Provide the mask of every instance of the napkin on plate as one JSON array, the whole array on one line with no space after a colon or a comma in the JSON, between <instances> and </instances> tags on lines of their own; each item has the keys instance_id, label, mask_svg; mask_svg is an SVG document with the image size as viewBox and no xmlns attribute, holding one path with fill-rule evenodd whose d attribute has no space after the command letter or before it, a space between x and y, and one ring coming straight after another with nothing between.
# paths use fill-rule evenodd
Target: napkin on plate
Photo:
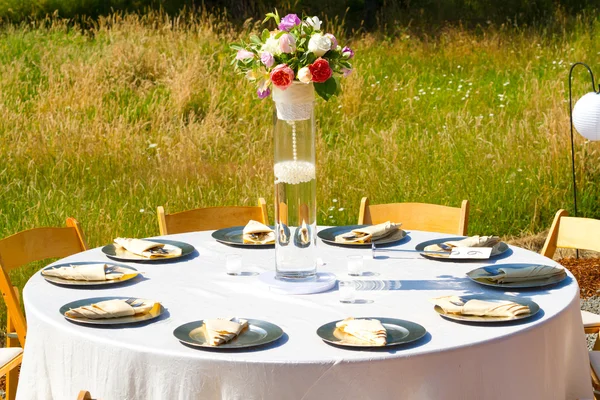
<instances>
[{"instance_id":1,"label":"napkin on plate","mask_svg":"<svg viewBox=\"0 0 600 400\"><path fill-rule=\"evenodd\" d=\"M126 274L131 273L137 274L137 272L129 270L116 266L110 266L106 264L88 264L84 265L71 265L62 267L45 269L41 271L42 275L47 276L56 277L68 280L83 281L95 281L118 280Z\"/></svg>"},{"instance_id":2,"label":"napkin on plate","mask_svg":"<svg viewBox=\"0 0 600 400\"><path fill-rule=\"evenodd\" d=\"M558 266L538 265L532 265L532 266L513 268L505 268L499 267L498 270L499 274L488 276L485 278L501 283L523 282L547 278L564 273L564 268Z\"/></svg>"},{"instance_id":3,"label":"napkin on plate","mask_svg":"<svg viewBox=\"0 0 600 400\"><path fill-rule=\"evenodd\" d=\"M205 327L206 337L209 345L216 346L229 342L239 335L242 331L248 327L248 321L243 319L231 318L224 318L222 319L210 319L204 320L203 325Z\"/></svg>"},{"instance_id":4,"label":"napkin on plate","mask_svg":"<svg viewBox=\"0 0 600 400\"><path fill-rule=\"evenodd\" d=\"M458 296L445 296L431 299L431 302L443 309L446 313L477 316L496 317L516 317L520 315L529 314L530 310L528 306L508 301L489 301L474 299L469 300L465 302Z\"/></svg>"},{"instance_id":5,"label":"napkin on plate","mask_svg":"<svg viewBox=\"0 0 600 400\"><path fill-rule=\"evenodd\" d=\"M491 247L493 248L500 244L500 238L497 236L482 236L476 235L461 240L453 241L449 241L442 243L452 248L455 247ZM446 251L450 252L452 250L444 249L436 244L425 246L425 250L430 251Z\"/></svg>"},{"instance_id":6,"label":"napkin on plate","mask_svg":"<svg viewBox=\"0 0 600 400\"><path fill-rule=\"evenodd\" d=\"M165 244L146 240L130 238L117 238L114 240L116 247L117 247L139 256L151 259L156 258L164 258L177 257L182 254L182 250L178 247L172 246L172 248L165 248Z\"/></svg>"},{"instance_id":7,"label":"napkin on plate","mask_svg":"<svg viewBox=\"0 0 600 400\"><path fill-rule=\"evenodd\" d=\"M336 323L336 328L345 333L352 336L362 343L375 346L385 346L387 342L387 331L378 319L357 319L350 317Z\"/></svg>"},{"instance_id":8,"label":"napkin on plate","mask_svg":"<svg viewBox=\"0 0 600 400\"><path fill-rule=\"evenodd\" d=\"M275 244L275 235L273 230L269 227L259 222L254 220L250 220L248 224L243 228L243 236L242 234L244 244Z\"/></svg>"},{"instance_id":9,"label":"napkin on plate","mask_svg":"<svg viewBox=\"0 0 600 400\"><path fill-rule=\"evenodd\" d=\"M155 306L156 302L144 299L136 299L130 303L136 307L134 307L127 302L126 299L114 299L96 303L89 305L80 307L67 311L65 315L72 318L105 319L118 318L128 316L139 315L147 313Z\"/></svg>"},{"instance_id":10,"label":"napkin on plate","mask_svg":"<svg viewBox=\"0 0 600 400\"><path fill-rule=\"evenodd\" d=\"M335 242L342 243L366 243L387 237L399 230L401 223L395 223L388 221L387 222L375 225L372 225L361 228L357 228L343 234L337 235L335 238Z\"/></svg>"}]
</instances>

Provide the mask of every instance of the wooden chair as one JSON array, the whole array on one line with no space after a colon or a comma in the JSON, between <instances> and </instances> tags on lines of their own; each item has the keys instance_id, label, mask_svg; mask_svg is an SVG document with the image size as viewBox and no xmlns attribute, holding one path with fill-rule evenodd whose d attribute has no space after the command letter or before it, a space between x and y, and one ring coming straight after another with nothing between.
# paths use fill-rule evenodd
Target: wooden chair
<instances>
[{"instance_id":1,"label":"wooden chair","mask_svg":"<svg viewBox=\"0 0 600 400\"><path fill-rule=\"evenodd\" d=\"M6 399L11 400L15 398L18 375L16 367L22 362L22 349L25 345L27 327L25 317L21 309L18 289L12 285L8 273L12 270L35 261L43 260L49 258L62 258L88 249L83 233L78 222L72 218L67 218L65 228L37 228L20 232L0 240L0 289L7 308L6 348L0 350L0 376L6 374Z\"/></svg>"},{"instance_id":2,"label":"wooden chair","mask_svg":"<svg viewBox=\"0 0 600 400\"><path fill-rule=\"evenodd\" d=\"M252 219L268 225L268 215L266 205L264 198L258 198L258 206L231 206L200 208L171 214L166 214L163 207L159 206L157 211L160 234L164 235L206 230L214 230L228 227L245 225Z\"/></svg>"},{"instance_id":3,"label":"wooden chair","mask_svg":"<svg viewBox=\"0 0 600 400\"><path fill-rule=\"evenodd\" d=\"M451 207L433 204L421 203L394 203L388 204L370 205L367 197L362 197L359 213L358 224L377 224L389 221L402 223L402 228L410 230L419 230L455 234L463 236L467 235L468 224L469 204L469 200L463 200L462 204L460 208Z\"/></svg>"},{"instance_id":4,"label":"wooden chair","mask_svg":"<svg viewBox=\"0 0 600 400\"><path fill-rule=\"evenodd\" d=\"M551 259L558 248L564 248L600 251L600 220L577 217L568 217L568 211L561 209L556 213L552 224L544 245L542 249L541 254ZM600 315L585 311L582 311L582 316L585 332L589 334L596 333L600 333ZM594 347L595 350L600 350L600 342L597 341Z\"/></svg>"},{"instance_id":5,"label":"wooden chair","mask_svg":"<svg viewBox=\"0 0 600 400\"><path fill-rule=\"evenodd\" d=\"M78 395L77 400L93 400L89 391L81 390Z\"/></svg>"},{"instance_id":6,"label":"wooden chair","mask_svg":"<svg viewBox=\"0 0 600 400\"><path fill-rule=\"evenodd\" d=\"M565 248L598 251L600 252L600 220L577 217L568 217L568 211L561 209L556 213L549 232L541 252L541 254L551 259L558 248ZM581 311L585 334L600 333L600 315L595 314L587 311ZM600 341L596 340L593 347L594 351L590 352L590 361L592 369L592 380L596 389L600 388L600 381L596 373L600 371L600 345ZM595 393L596 398L600 399L599 393Z\"/></svg>"}]
</instances>

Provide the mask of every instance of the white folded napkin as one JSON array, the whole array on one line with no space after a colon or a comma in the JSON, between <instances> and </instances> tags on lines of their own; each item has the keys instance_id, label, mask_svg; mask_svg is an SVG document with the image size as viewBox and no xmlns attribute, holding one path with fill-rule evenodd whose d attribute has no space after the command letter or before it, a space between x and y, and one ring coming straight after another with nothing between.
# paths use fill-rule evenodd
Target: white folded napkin
<instances>
[{"instance_id":1,"label":"white folded napkin","mask_svg":"<svg viewBox=\"0 0 600 400\"><path fill-rule=\"evenodd\" d=\"M144 299L137 299L131 302L135 307L126 302L127 299L114 299L96 303L86 306L79 307L65 312L66 316L73 318L104 319L119 318L119 317L130 316L147 313L155 306L156 302Z\"/></svg>"},{"instance_id":2,"label":"white folded napkin","mask_svg":"<svg viewBox=\"0 0 600 400\"><path fill-rule=\"evenodd\" d=\"M110 266L106 264L87 264L83 265L71 265L62 267L46 269L41 271L42 275L47 276L56 277L68 280L83 281L95 281L118 280L126 274L131 273L137 274L137 272L128 270L117 266ZM110 268L109 272L107 274L107 268Z\"/></svg>"},{"instance_id":3,"label":"white folded napkin","mask_svg":"<svg viewBox=\"0 0 600 400\"><path fill-rule=\"evenodd\" d=\"M275 235L273 230L269 227L259 222L254 220L250 220L248 224L243 228L243 243L248 244L275 244Z\"/></svg>"},{"instance_id":4,"label":"white folded napkin","mask_svg":"<svg viewBox=\"0 0 600 400\"><path fill-rule=\"evenodd\" d=\"M449 241L442 243L452 248L455 247L490 247L494 248L500 244L500 238L497 236L483 236L475 235L461 240L453 241ZM451 249L445 249L440 247L437 243L432 245L426 246L424 250L429 251L446 251L451 252Z\"/></svg>"},{"instance_id":5,"label":"white folded napkin","mask_svg":"<svg viewBox=\"0 0 600 400\"><path fill-rule=\"evenodd\" d=\"M487 278L500 283L523 282L547 278L564 273L564 268L559 266L535 265L531 266L516 268L498 268L499 273L495 275L487 276Z\"/></svg>"},{"instance_id":6,"label":"white folded napkin","mask_svg":"<svg viewBox=\"0 0 600 400\"><path fill-rule=\"evenodd\" d=\"M224 318L222 319L210 319L204 320L203 325L205 329L208 344L212 346L217 346L229 342L239 335L242 331L248 327L248 321L243 319L233 318Z\"/></svg>"},{"instance_id":7,"label":"white folded napkin","mask_svg":"<svg viewBox=\"0 0 600 400\"><path fill-rule=\"evenodd\" d=\"M376 346L385 346L387 342L387 331L378 319L357 319L350 317L336 323L336 328L345 333L357 339L361 343Z\"/></svg>"},{"instance_id":8,"label":"white folded napkin","mask_svg":"<svg viewBox=\"0 0 600 400\"><path fill-rule=\"evenodd\" d=\"M117 248L120 248L136 255L151 259L156 258L167 258L180 256L182 254L182 250L174 245L173 248L165 248L165 244L146 240L130 238L116 238L114 241Z\"/></svg>"},{"instance_id":9,"label":"white folded napkin","mask_svg":"<svg viewBox=\"0 0 600 400\"><path fill-rule=\"evenodd\" d=\"M342 243L368 243L388 236L399 230L401 223L395 223L388 221L383 223L354 229L346 233L335 236L335 242Z\"/></svg>"},{"instance_id":10,"label":"white folded napkin","mask_svg":"<svg viewBox=\"0 0 600 400\"><path fill-rule=\"evenodd\" d=\"M530 310L528 306L508 301L489 301L474 299L469 300L465 302L458 296L444 296L429 300L433 303L443 309L446 313L477 316L500 317L516 317L520 315L529 314Z\"/></svg>"}]
</instances>

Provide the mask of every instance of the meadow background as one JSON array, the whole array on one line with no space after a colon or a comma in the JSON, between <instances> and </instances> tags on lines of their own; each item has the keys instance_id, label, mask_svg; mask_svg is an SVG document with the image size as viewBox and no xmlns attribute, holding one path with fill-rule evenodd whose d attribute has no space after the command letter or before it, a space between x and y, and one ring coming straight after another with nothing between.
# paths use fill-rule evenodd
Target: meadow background
<instances>
[{"instance_id":1,"label":"meadow background","mask_svg":"<svg viewBox=\"0 0 600 400\"><path fill-rule=\"evenodd\" d=\"M163 204L168 212L217 205L254 205L260 195L273 202L272 100L257 100L253 86L232 70L229 44L263 28L257 20L233 23L226 12L209 12L205 9L171 15L159 10L140 13L117 12L91 20L65 19L56 14L3 23L0 29L0 237L38 226L62 226L67 216L78 218L93 248L107 243L117 236L142 237L158 235L156 207ZM370 32L347 25L342 18L328 18L327 28L356 50L354 73L342 82L343 93L329 102L317 100L318 160L317 170L318 224L328 225L356 223L361 196L369 196L373 203L416 201L458 206L464 198L471 201L469 234L498 234L506 238L531 235L548 228L557 209L572 209L568 99L568 71L572 62L585 61L598 71L600 17L596 12L586 11L575 16L558 10L546 24L495 23L491 21L471 27L457 23L437 25L433 31L398 23ZM580 215L600 218L600 145L576 136L576 156ZM576 99L592 89L584 69L577 72L574 87ZM12 273L13 282L21 287L41 263Z\"/></svg>"}]
</instances>

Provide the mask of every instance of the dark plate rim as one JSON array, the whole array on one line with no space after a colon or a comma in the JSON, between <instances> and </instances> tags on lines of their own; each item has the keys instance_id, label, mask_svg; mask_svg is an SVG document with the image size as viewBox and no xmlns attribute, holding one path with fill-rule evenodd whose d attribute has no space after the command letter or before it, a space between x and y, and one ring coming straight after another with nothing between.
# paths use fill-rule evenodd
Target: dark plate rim
<instances>
[{"instance_id":1,"label":"dark plate rim","mask_svg":"<svg viewBox=\"0 0 600 400\"><path fill-rule=\"evenodd\" d=\"M175 328L172 333L175 338L184 344L197 348L233 350L238 349L243 349L261 346L277 341L283 336L284 332L281 327L271 322L263 320L251 318L239 317L248 321L249 325L253 325L261 327L262 329L266 329L256 323L259 322L268 325L274 332L273 337L269 337L270 332L269 331L265 340L258 343L252 343L244 345L234 345L230 342L217 346L206 345L193 340L189 335L190 332L195 329L200 328L203 324L204 319L192 321L182 324ZM233 341L235 344L235 339Z\"/></svg>"},{"instance_id":2,"label":"dark plate rim","mask_svg":"<svg viewBox=\"0 0 600 400\"><path fill-rule=\"evenodd\" d=\"M139 276L140 272L135 268L124 264L104 261L74 261L51 265L44 268L40 271L40 275L47 281L58 285L67 286L89 287L90 286L106 286L117 285L121 283L127 282ZM48 277L42 274L41 271L72 265L85 265L87 264L105 264L117 266L135 271L137 274L129 278L122 280L90 281L83 281L67 280L55 277Z\"/></svg>"},{"instance_id":3,"label":"dark plate rim","mask_svg":"<svg viewBox=\"0 0 600 400\"><path fill-rule=\"evenodd\" d=\"M483 317L471 316L471 317L446 313L439 307L434 305L434 310L442 317L452 321L465 322L477 324L496 323L508 323L516 321L521 321L532 317L540 312L541 308L536 302L527 298L504 295L470 295L458 296L465 299L497 300L501 300L512 301L522 305L526 305L531 308L533 305L534 311L527 315L512 318L506 317ZM484 319L474 319L476 318L486 318Z\"/></svg>"},{"instance_id":4,"label":"dark plate rim","mask_svg":"<svg viewBox=\"0 0 600 400\"><path fill-rule=\"evenodd\" d=\"M194 246L188 243L180 241L171 240L163 239L147 238L143 238L143 240L151 241L153 242L173 245L182 248L182 253L180 256L165 258L146 259L128 258L122 257L117 255L109 254L107 249L114 249L114 243L107 244L101 248L102 253L111 259L126 262L131 262L154 263L158 262L161 263L165 263L174 260L178 260L192 254L195 250Z\"/></svg>"},{"instance_id":5,"label":"dark plate rim","mask_svg":"<svg viewBox=\"0 0 600 400\"><path fill-rule=\"evenodd\" d=\"M333 239L325 238L321 235L325 234L326 235L330 232L335 232L339 229L346 228L346 231L338 232L337 234L348 232L353 229L365 227L372 225L366 224L359 225L346 225L330 227L317 232L317 236L325 243L331 245L343 247L355 248L360 247L372 247L372 242L366 243L347 243L335 242L335 236L336 235L332 235ZM375 245L383 245L387 244L396 243L406 240L409 236L407 232L400 228L400 229L404 234L402 238L390 240L385 238L374 241Z\"/></svg>"},{"instance_id":6,"label":"dark plate rim","mask_svg":"<svg viewBox=\"0 0 600 400\"><path fill-rule=\"evenodd\" d=\"M380 349L407 344L417 341L424 337L427 333L426 328L420 324L412 321L389 317L380 317L362 316L355 318L366 319L377 319L383 324L394 325L399 326L409 331L409 335L408 335L400 341L386 344L385 346L380 346L353 344L344 343L338 340L333 340L323 337L323 331L332 332L338 322L342 321L342 319L329 322L324 324L317 328L316 333L324 342L338 346L353 348L365 348ZM413 326L410 328L403 325L404 324ZM410 329L416 329L415 333Z\"/></svg>"},{"instance_id":7,"label":"dark plate rim","mask_svg":"<svg viewBox=\"0 0 600 400\"><path fill-rule=\"evenodd\" d=\"M232 227L222 228L212 232L211 237L220 243L224 244L238 247L251 248L261 248L274 247L276 244L247 244L242 241L239 242L235 241L229 241L217 236L238 230L242 231L245 226L234 226ZM269 225L270 229L274 229L274 226Z\"/></svg>"},{"instance_id":8,"label":"dark plate rim","mask_svg":"<svg viewBox=\"0 0 600 400\"><path fill-rule=\"evenodd\" d=\"M564 269L562 274L557 275L541 280L536 281L504 283L497 283L489 280L483 281L478 280L486 278L483 276L472 277L471 275L479 271L490 273L485 270L486 266L476 268L466 273L467 277L478 284L491 287L512 289L527 288L537 288L555 285L565 280L569 276ZM509 263L507 264L495 264L493 268L501 268L505 267L512 268L520 268L516 266L519 266L545 265L546 264L534 263L529 264L527 263ZM534 282L538 282L537 284L533 284Z\"/></svg>"},{"instance_id":9,"label":"dark plate rim","mask_svg":"<svg viewBox=\"0 0 600 400\"><path fill-rule=\"evenodd\" d=\"M164 314L165 310L164 306L160 303L159 311L157 315L144 314L138 320L126 322L119 322L119 318L109 319L100 319L96 320L90 319L79 319L67 317L65 314L69 309L78 307L103 301L115 299L130 298L136 296L101 296L103 297L98 297L75 300L65 304L59 308L59 313L68 321L80 324L100 326L99 325L105 326L108 325L125 325L136 324L153 320Z\"/></svg>"},{"instance_id":10,"label":"dark plate rim","mask_svg":"<svg viewBox=\"0 0 600 400\"><path fill-rule=\"evenodd\" d=\"M415 250L424 251L425 247L435 244L442 243L446 241L466 239L469 236L455 236L453 237L447 237L428 240L417 244L415 247ZM473 262L482 261L481 259L461 258L438 257L436 256L424 253L420 253L421 256L433 260L451 262ZM496 258L506 253L510 248L505 242L501 241L500 244L499 249L503 249L499 253L491 255L488 259Z\"/></svg>"}]
</instances>

